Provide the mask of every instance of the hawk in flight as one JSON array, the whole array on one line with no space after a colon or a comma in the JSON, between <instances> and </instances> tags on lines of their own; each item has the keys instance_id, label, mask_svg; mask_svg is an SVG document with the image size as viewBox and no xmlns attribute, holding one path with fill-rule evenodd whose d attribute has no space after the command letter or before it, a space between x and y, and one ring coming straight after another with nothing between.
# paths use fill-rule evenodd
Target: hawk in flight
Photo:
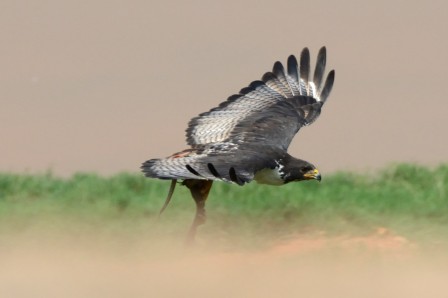
<instances>
[{"instance_id":1,"label":"hawk in flight","mask_svg":"<svg viewBox=\"0 0 448 298\"><path fill-rule=\"evenodd\" d=\"M231 96L217 107L191 119L186 130L186 137L189 148L163 159L151 159L143 163L142 170L146 177L172 180L169 193L161 212L166 208L174 191L177 180L183 180L182 184L188 187L196 203L196 214L186 241L193 241L198 226L205 222L205 203L213 181L218 180L243 185L254 180L261 184L282 185L290 182L315 179L320 181L321 175L314 165L306 161L293 157L287 153L288 146L301 127L309 125L317 119L334 83L335 74L334 70L330 71L324 81L326 58L326 48L322 47L318 54L313 76L310 75L310 54L308 48L302 50L299 63L294 55L288 57L286 70L280 61L274 64L272 72L265 73L261 79L251 83L237 94Z\"/></svg>"}]
</instances>

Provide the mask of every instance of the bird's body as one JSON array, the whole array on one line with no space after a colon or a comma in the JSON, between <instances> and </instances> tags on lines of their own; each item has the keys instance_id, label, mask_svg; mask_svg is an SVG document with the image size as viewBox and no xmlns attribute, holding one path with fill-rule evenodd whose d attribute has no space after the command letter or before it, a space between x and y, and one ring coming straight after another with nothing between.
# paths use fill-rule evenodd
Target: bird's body
<instances>
[{"instance_id":1,"label":"bird's body","mask_svg":"<svg viewBox=\"0 0 448 298\"><path fill-rule=\"evenodd\" d=\"M218 180L243 185L254 180L260 184L281 185L294 181L313 179L320 180L320 175L315 166L306 161L292 157L287 152L288 146L299 129L314 122L320 114L322 106L325 102L332 88L334 80L334 71L329 72L327 79L323 82L326 60L326 51L324 46L319 52L314 73L314 78L310 80L310 56L307 47L301 52L300 65L294 56L288 57L287 72L279 61L274 64L273 71L265 74L261 81L255 81L235 95L231 96L217 107L190 120L186 133L188 143L191 147L166 158L149 160L142 164L142 169L147 177L172 180L173 181L164 209L169 201L177 180L183 180L183 184L189 188L197 205L197 213L189 235L191 241L197 226L202 223L205 217L204 205L213 181Z\"/></svg>"}]
</instances>

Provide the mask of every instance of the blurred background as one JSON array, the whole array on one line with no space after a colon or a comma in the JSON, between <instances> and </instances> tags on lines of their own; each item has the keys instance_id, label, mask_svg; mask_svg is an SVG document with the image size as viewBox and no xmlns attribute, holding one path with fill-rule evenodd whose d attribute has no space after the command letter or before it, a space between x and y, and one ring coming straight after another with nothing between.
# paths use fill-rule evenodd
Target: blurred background
<instances>
[{"instance_id":1,"label":"blurred background","mask_svg":"<svg viewBox=\"0 0 448 298\"><path fill-rule=\"evenodd\" d=\"M163 157L186 148L184 132L189 119L215 106L270 69L276 60L284 62L289 54L299 54L303 47L310 47L313 62L320 47L326 45L328 52L328 68L337 70L335 86L320 118L316 123L300 132L290 147L290 153L315 163L324 173L339 170L370 170L395 162L407 161L431 165L447 160L447 140L446 136L448 103L445 90L448 44L448 5L443 1L265 1L37 1L15 1L3 0L0 4L0 103L0 171L27 172L33 173L50 170L56 174L65 176L80 171L93 171L102 174L111 174L121 171L137 172L142 161L150 158Z\"/></svg>"},{"instance_id":2,"label":"blurred background","mask_svg":"<svg viewBox=\"0 0 448 298\"><path fill-rule=\"evenodd\" d=\"M430 167L448 162L446 71L448 64L448 1L343 1L297 0L182 1L54 0L24 1L0 0L0 234L0 297L383 297L446 297L448 214L447 204L448 166ZM320 47L327 46L327 68L336 70L335 87L317 123L300 131L291 145L289 153L316 164L327 182L290 184L279 189L252 184L242 188L216 183L208 205L209 223L200 229L196 250L185 250L181 243L195 211L187 189L179 186L169 209L158 220L158 212L168 190L168 183L145 179L137 173L143 160L166 156L186 148L185 131L189 119L212 108L271 69L276 60L284 62L290 54L299 55L304 46L310 48L313 63ZM324 175L340 170L368 172L399 162L419 163L425 166L405 165L387 171L375 180L349 174ZM19 175L50 172L56 175Z\"/></svg>"}]
</instances>

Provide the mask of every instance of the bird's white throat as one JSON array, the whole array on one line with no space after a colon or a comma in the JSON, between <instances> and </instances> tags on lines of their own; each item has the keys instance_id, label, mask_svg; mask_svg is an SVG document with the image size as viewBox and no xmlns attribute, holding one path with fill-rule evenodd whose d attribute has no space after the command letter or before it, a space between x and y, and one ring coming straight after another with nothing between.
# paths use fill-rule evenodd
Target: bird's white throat
<instances>
[{"instance_id":1,"label":"bird's white throat","mask_svg":"<svg viewBox=\"0 0 448 298\"><path fill-rule=\"evenodd\" d=\"M255 173L254 179L257 183L261 184L276 185L282 185L284 184L284 180L282 178L282 170L283 166L279 165L279 166L273 169L267 168L261 170Z\"/></svg>"}]
</instances>

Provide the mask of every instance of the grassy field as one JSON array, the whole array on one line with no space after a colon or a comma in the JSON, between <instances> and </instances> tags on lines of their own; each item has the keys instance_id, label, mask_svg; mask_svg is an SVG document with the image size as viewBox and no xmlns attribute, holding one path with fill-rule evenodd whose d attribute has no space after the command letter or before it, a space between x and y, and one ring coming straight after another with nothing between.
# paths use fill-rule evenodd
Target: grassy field
<instances>
[{"instance_id":1,"label":"grassy field","mask_svg":"<svg viewBox=\"0 0 448 298\"><path fill-rule=\"evenodd\" d=\"M252 184L242 187L215 182L208 201L208 223L199 229L196 244L186 248L182 244L194 214L195 207L187 188L178 186L169 209L158 219L158 212L164 201L170 182L146 179L139 174L125 173L107 177L90 174L78 174L65 180L49 174L31 175L0 174L0 297L230 297L443 297L447 296L446 278L448 271L448 164L432 168L410 165L397 165L372 174L338 173L324 176L322 182L311 181L274 187Z\"/></svg>"},{"instance_id":2,"label":"grassy field","mask_svg":"<svg viewBox=\"0 0 448 298\"><path fill-rule=\"evenodd\" d=\"M225 242L227 238L244 243L247 238L252 243L262 243L267 239L281 239L293 234L309 234L325 232L330 235L340 235L344 234L359 235L367 234L378 228L386 228L406 237L432 245L446 244L448 232L448 164L432 168L408 164L403 164L390 167L372 174L338 173L324 176L321 183L313 181L289 184L281 187L265 186L253 183L243 187L221 183L214 183L207 206L208 222L198 231L203 239L213 235ZM170 205L161 218L156 218L169 188L169 182L147 179L138 174L121 173L108 178L92 174L77 174L67 179L58 178L49 173L40 175L20 175L4 173L0 175L0 231L3 235L26 233L36 230L43 230L58 233L79 233L92 230L101 235L127 234L136 236L167 235L181 237L187 230L195 210L194 204L186 187L178 186Z\"/></svg>"}]
</instances>

